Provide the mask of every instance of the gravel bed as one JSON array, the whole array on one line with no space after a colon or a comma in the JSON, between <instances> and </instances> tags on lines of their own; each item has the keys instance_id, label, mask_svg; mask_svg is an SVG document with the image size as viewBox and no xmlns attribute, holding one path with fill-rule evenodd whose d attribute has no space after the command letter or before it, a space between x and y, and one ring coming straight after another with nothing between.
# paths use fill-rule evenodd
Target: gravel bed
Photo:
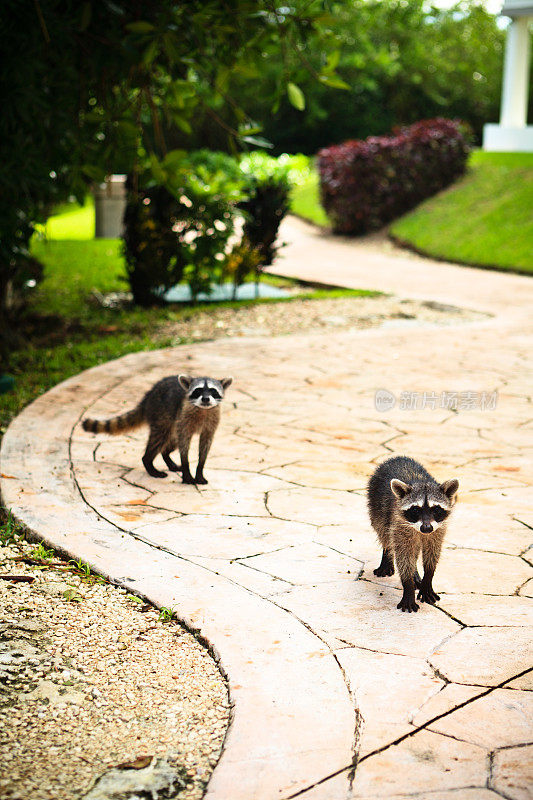
<instances>
[{"instance_id":1,"label":"gravel bed","mask_svg":"<svg viewBox=\"0 0 533 800\"><path fill-rule=\"evenodd\" d=\"M158 335L171 338L173 346L185 341L198 341L229 336L234 337L262 335L270 336L310 331L323 331L345 329L362 329L383 325L453 324L459 321L469 321L485 317L481 313L439 303L419 301L382 295L375 297L348 297L325 299L295 299L288 302L262 304L232 309L215 307L207 312L201 312L175 323L167 323L158 328Z\"/></svg>"},{"instance_id":2,"label":"gravel bed","mask_svg":"<svg viewBox=\"0 0 533 800\"><path fill-rule=\"evenodd\" d=\"M177 623L158 621L159 611L133 600L123 589L101 582L87 581L69 571L67 563L53 558L53 568L42 568L19 560L35 553L35 545L23 541L0 548L0 574L33 577L33 582L14 582L0 577L0 797L12 800L67 800L84 797L91 800L131 800L135 797L199 799L219 757L229 719L229 705L226 683L208 651Z\"/></svg>"}]
</instances>

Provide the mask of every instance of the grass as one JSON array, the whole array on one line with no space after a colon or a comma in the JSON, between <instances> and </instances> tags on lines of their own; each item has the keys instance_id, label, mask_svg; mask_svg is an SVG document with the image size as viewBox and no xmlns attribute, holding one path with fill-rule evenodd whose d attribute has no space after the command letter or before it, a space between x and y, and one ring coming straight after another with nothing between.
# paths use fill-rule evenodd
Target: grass
<instances>
[{"instance_id":1,"label":"grass","mask_svg":"<svg viewBox=\"0 0 533 800\"><path fill-rule=\"evenodd\" d=\"M39 231L49 239L58 240L90 240L94 238L95 227L94 212L94 200L92 195L88 195L83 206L79 206L77 203L65 204L58 208L55 215L50 217L45 225L39 227Z\"/></svg>"},{"instance_id":2,"label":"grass","mask_svg":"<svg viewBox=\"0 0 533 800\"><path fill-rule=\"evenodd\" d=\"M39 285L32 299L32 308L36 313L59 314L66 316L86 316L92 313L92 307L86 303L88 297L94 290L103 293L127 290L125 265L121 253L121 241L114 239L95 239L87 241L61 240L39 241L33 242L32 253L45 267L44 279Z\"/></svg>"},{"instance_id":3,"label":"grass","mask_svg":"<svg viewBox=\"0 0 533 800\"><path fill-rule=\"evenodd\" d=\"M319 191L319 181L318 174L315 168L310 164L310 172L308 177L298 185L294 186L291 191L291 212L300 217L322 227L330 227L330 222L320 202Z\"/></svg>"},{"instance_id":4,"label":"grass","mask_svg":"<svg viewBox=\"0 0 533 800\"><path fill-rule=\"evenodd\" d=\"M23 531L13 518L11 511L5 512L0 508L0 545L4 546L12 544L16 542L18 537L23 536Z\"/></svg>"},{"instance_id":5,"label":"grass","mask_svg":"<svg viewBox=\"0 0 533 800\"><path fill-rule=\"evenodd\" d=\"M480 151L472 153L466 175L451 187L425 202L391 226L390 232L398 240L430 256L463 263L532 273L533 267L533 154L511 153L488 153Z\"/></svg>"},{"instance_id":6,"label":"grass","mask_svg":"<svg viewBox=\"0 0 533 800\"><path fill-rule=\"evenodd\" d=\"M87 212L90 202L82 208L66 207L48 222L48 231L54 231L54 238L47 241L35 236L31 251L44 264L44 278L34 291L27 310L16 323L24 339L24 345L10 355L9 371L16 379L14 390L0 395L0 437L11 420L24 406L56 384L88 368L132 352L156 349L176 344L176 337L167 333L168 323L177 323L214 308L214 304L189 305L177 304L145 309L138 308L106 309L89 300L92 292L105 293L129 288L124 280L125 269L120 240L68 239L78 233L71 220L77 218L81 226L80 238L87 233ZM309 299L373 295L372 291L318 290L313 292L282 299L265 299L218 303L215 308L235 308L275 302L288 302L303 296ZM295 281L265 276L265 280L281 285L294 287ZM183 338L183 344L192 340Z\"/></svg>"},{"instance_id":7,"label":"grass","mask_svg":"<svg viewBox=\"0 0 533 800\"><path fill-rule=\"evenodd\" d=\"M54 558L55 554L53 549L47 549L41 541L39 544L35 546L31 552L31 556L33 559L46 562L51 560Z\"/></svg>"},{"instance_id":8,"label":"grass","mask_svg":"<svg viewBox=\"0 0 533 800\"><path fill-rule=\"evenodd\" d=\"M167 607L161 606L158 621L164 622L168 622L172 620L175 620L177 616L177 611L171 607Z\"/></svg>"}]
</instances>

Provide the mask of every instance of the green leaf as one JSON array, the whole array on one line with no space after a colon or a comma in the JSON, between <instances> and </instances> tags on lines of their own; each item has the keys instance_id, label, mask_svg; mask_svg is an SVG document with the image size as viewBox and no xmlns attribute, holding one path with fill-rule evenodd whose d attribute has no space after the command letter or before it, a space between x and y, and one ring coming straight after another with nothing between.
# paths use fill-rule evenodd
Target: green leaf
<instances>
[{"instance_id":1,"label":"green leaf","mask_svg":"<svg viewBox=\"0 0 533 800\"><path fill-rule=\"evenodd\" d=\"M326 70L333 72L339 64L340 56L340 50L336 50L327 55L327 63Z\"/></svg>"},{"instance_id":2,"label":"green leaf","mask_svg":"<svg viewBox=\"0 0 533 800\"><path fill-rule=\"evenodd\" d=\"M182 54L180 50L178 40L174 33L168 32L163 35L163 46L168 58L171 63L177 63L181 60Z\"/></svg>"},{"instance_id":3,"label":"green leaf","mask_svg":"<svg viewBox=\"0 0 533 800\"><path fill-rule=\"evenodd\" d=\"M92 180L96 182L103 182L105 178L106 174L104 169L95 165L90 164L86 164L81 166L81 170L84 175Z\"/></svg>"},{"instance_id":4,"label":"green leaf","mask_svg":"<svg viewBox=\"0 0 533 800\"><path fill-rule=\"evenodd\" d=\"M274 147L274 144L268 140L262 137L252 136L243 136L239 137L242 141L257 147L266 148L270 149Z\"/></svg>"},{"instance_id":5,"label":"green leaf","mask_svg":"<svg viewBox=\"0 0 533 800\"><path fill-rule=\"evenodd\" d=\"M64 598L69 602L82 602L85 598L78 592L77 592L75 588L71 588L66 590L62 593Z\"/></svg>"},{"instance_id":6,"label":"green leaf","mask_svg":"<svg viewBox=\"0 0 533 800\"><path fill-rule=\"evenodd\" d=\"M84 122L92 122L96 123L101 124L103 119L103 114L101 110L92 110L94 111L89 111L84 114Z\"/></svg>"},{"instance_id":7,"label":"green leaf","mask_svg":"<svg viewBox=\"0 0 533 800\"><path fill-rule=\"evenodd\" d=\"M239 135L243 136L248 135L254 136L253 135L263 132L263 128L261 125L245 123L239 127Z\"/></svg>"},{"instance_id":8,"label":"green leaf","mask_svg":"<svg viewBox=\"0 0 533 800\"><path fill-rule=\"evenodd\" d=\"M134 21L136 22L129 23L125 26L128 31L135 33L139 33L143 34L148 33L154 30L154 25L146 21Z\"/></svg>"},{"instance_id":9,"label":"green leaf","mask_svg":"<svg viewBox=\"0 0 533 800\"><path fill-rule=\"evenodd\" d=\"M117 128L121 133L127 137L136 137L139 133L139 129L136 124L129 120L120 120L117 124Z\"/></svg>"},{"instance_id":10,"label":"green leaf","mask_svg":"<svg viewBox=\"0 0 533 800\"><path fill-rule=\"evenodd\" d=\"M155 155L156 154L150 154L150 166L153 178L158 183L163 184L166 182L167 176L165 171Z\"/></svg>"},{"instance_id":11,"label":"green leaf","mask_svg":"<svg viewBox=\"0 0 533 800\"><path fill-rule=\"evenodd\" d=\"M81 18L80 22L79 31L85 31L88 27L90 23L92 15L92 7L90 2L84 2L82 7Z\"/></svg>"},{"instance_id":12,"label":"green leaf","mask_svg":"<svg viewBox=\"0 0 533 800\"><path fill-rule=\"evenodd\" d=\"M305 99L304 95L302 91L297 85L292 82L288 82L287 87L287 92L290 103L298 110L302 112L305 108Z\"/></svg>"},{"instance_id":13,"label":"green leaf","mask_svg":"<svg viewBox=\"0 0 533 800\"><path fill-rule=\"evenodd\" d=\"M352 87L335 74L330 75L326 74L321 74L319 77L320 82L332 88L334 88L350 90Z\"/></svg>"},{"instance_id":14,"label":"green leaf","mask_svg":"<svg viewBox=\"0 0 533 800\"><path fill-rule=\"evenodd\" d=\"M182 149L174 149L176 150L169 151L163 160L161 166L165 169L169 169L173 170L181 166L183 162L187 155L186 151Z\"/></svg>"},{"instance_id":15,"label":"green leaf","mask_svg":"<svg viewBox=\"0 0 533 800\"><path fill-rule=\"evenodd\" d=\"M142 63L146 66L150 66L156 57L158 53L159 49L159 45L158 41L154 38L146 48L142 57Z\"/></svg>"},{"instance_id":16,"label":"green leaf","mask_svg":"<svg viewBox=\"0 0 533 800\"><path fill-rule=\"evenodd\" d=\"M188 120L183 117L173 113L172 118L177 127L181 129L185 134L192 134L192 128Z\"/></svg>"}]
</instances>

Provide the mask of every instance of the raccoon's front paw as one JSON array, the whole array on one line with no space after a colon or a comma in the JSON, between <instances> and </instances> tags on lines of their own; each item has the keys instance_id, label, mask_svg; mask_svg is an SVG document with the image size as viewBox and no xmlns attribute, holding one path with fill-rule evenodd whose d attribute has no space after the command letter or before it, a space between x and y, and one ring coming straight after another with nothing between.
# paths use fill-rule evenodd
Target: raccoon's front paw
<instances>
[{"instance_id":1,"label":"raccoon's front paw","mask_svg":"<svg viewBox=\"0 0 533 800\"><path fill-rule=\"evenodd\" d=\"M404 593L400 602L397 606L397 608L403 610L401 612L408 611L409 613L418 611L419 607L415 600L414 594L405 595Z\"/></svg>"},{"instance_id":2,"label":"raccoon's front paw","mask_svg":"<svg viewBox=\"0 0 533 800\"><path fill-rule=\"evenodd\" d=\"M426 587L422 584L419 591L417 598L420 602L425 602L429 604L434 604L440 600L440 595L436 594L432 587Z\"/></svg>"},{"instance_id":3,"label":"raccoon's front paw","mask_svg":"<svg viewBox=\"0 0 533 800\"><path fill-rule=\"evenodd\" d=\"M206 478L202 475L197 475L195 479L195 483L200 485L204 485L208 484L208 482Z\"/></svg>"},{"instance_id":4,"label":"raccoon's front paw","mask_svg":"<svg viewBox=\"0 0 533 800\"><path fill-rule=\"evenodd\" d=\"M380 564L377 568L373 570L373 574L378 577L387 576L392 576L394 573L394 565L386 565L384 566Z\"/></svg>"},{"instance_id":5,"label":"raccoon's front paw","mask_svg":"<svg viewBox=\"0 0 533 800\"><path fill-rule=\"evenodd\" d=\"M149 475L156 478L165 478L167 475L167 473L163 471L158 470L154 468L150 470L147 470Z\"/></svg>"},{"instance_id":6,"label":"raccoon's front paw","mask_svg":"<svg viewBox=\"0 0 533 800\"><path fill-rule=\"evenodd\" d=\"M196 481L195 480L191 474L184 474L182 478L182 483L186 484L195 485L196 485Z\"/></svg>"},{"instance_id":7,"label":"raccoon's front paw","mask_svg":"<svg viewBox=\"0 0 533 800\"><path fill-rule=\"evenodd\" d=\"M152 477L158 478L162 478L166 477L167 473L159 470L154 467L152 461L145 455L142 459L143 466L144 466L147 473Z\"/></svg>"}]
</instances>

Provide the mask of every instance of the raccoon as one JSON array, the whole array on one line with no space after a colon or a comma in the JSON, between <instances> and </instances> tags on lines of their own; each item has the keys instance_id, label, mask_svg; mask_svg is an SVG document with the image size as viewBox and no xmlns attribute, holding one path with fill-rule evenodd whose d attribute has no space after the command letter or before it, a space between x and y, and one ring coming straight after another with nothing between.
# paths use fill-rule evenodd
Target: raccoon
<instances>
[{"instance_id":1,"label":"raccoon","mask_svg":"<svg viewBox=\"0 0 533 800\"><path fill-rule=\"evenodd\" d=\"M220 405L226 390L232 382L232 378L217 380L207 377L193 377L181 374L162 379L151 388L135 408L125 413L106 420L84 419L82 425L84 430L95 433L102 432L114 434L133 429L145 423L149 424L150 432L142 462L149 475L163 479L168 474L153 467L154 459L160 452L169 470L182 472L182 482L188 484L207 484L203 470L220 418ZM199 433L199 457L195 477L191 475L188 456L191 439L195 433ZM179 467L169 456L175 449L179 450L181 462Z\"/></svg>"},{"instance_id":2,"label":"raccoon","mask_svg":"<svg viewBox=\"0 0 533 800\"><path fill-rule=\"evenodd\" d=\"M373 571L376 576L393 576L395 562L402 582L403 596L397 607L403 611L418 611L419 607L415 601L415 586L418 590L418 600L433 604L441 598L433 591L432 580L440 555L448 518L457 498L459 483L455 478L440 484L414 459L405 456L391 457L379 466L370 479L367 493L370 518L383 549L381 564ZM415 566L421 549L424 572L422 580Z\"/></svg>"}]
</instances>

